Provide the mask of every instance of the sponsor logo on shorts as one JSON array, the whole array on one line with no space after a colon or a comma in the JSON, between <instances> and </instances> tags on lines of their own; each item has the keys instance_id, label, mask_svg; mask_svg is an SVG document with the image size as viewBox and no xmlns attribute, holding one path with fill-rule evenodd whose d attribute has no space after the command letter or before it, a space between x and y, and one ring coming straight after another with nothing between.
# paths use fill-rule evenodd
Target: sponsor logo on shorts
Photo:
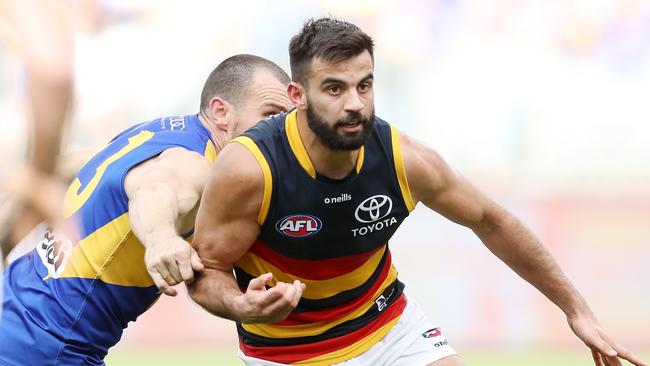
<instances>
[{"instance_id":1,"label":"sponsor logo on shorts","mask_svg":"<svg viewBox=\"0 0 650 366\"><path fill-rule=\"evenodd\" d=\"M442 335L440 328L436 327L428 330L421 335L425 338L431 338L436 337Z\"/></svg>"},{"instance_id":2,"label":"sponsor logo on shorts","mask_svg":"<svg viewBox=\"0 0 650 366\"><path fill-rule=\"evenodd\" d=\"M298 215L292 215L284 217L276 223L276 230L285 236L301 238L315 235L322 227L322 223L320 219L311 215L302 214Z\"/></svg>"},{"instance_id":3,"label":"sponsor logo on shorts","mask_svg":"<svg viewBox=\"0 0 650 366\"><path fill-rule=\"evenodd\" d=\"M448 342L445 338L445 340L438 342L437 341L434 345L434 347L439 347L448 345Z\"/></svg>"}]
</instances>

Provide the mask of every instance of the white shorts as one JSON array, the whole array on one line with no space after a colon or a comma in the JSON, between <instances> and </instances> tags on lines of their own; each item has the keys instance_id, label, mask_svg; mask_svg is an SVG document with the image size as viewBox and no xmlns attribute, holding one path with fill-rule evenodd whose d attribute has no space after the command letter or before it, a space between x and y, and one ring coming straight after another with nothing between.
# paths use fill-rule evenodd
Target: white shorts
<instances>
[{"instance_id":1,"label":"white shorts","mask_svg":"<svg viewBox=\"0 0 650 366\"><path fill-rule=\"evenodd\" d=\"M387 335L367 351L356 357L335 365L344 366L424 366L441 359L456 354L438 327L430 322L414 299L407 297L407 304L399 320ZM282 364L267 361L246 356L240 350L238 354L247 366L281 366Z\"/></svg>"}]
</instances>

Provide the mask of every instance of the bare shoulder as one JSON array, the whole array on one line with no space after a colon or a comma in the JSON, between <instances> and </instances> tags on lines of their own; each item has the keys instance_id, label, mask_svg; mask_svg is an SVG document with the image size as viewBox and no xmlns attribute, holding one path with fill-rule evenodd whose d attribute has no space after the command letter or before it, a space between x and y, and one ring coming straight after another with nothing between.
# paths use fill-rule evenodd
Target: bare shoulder
<instances>
[{"instance_id":1,"label":"bare shoulder","mask_svg":"<svg viewBox=\"0 0 650 366\"><path fill-rule=\"evenodd\" d=\"M210 176L209 185L218 185L222 187L227 187L233 194L246 194L260 190L264 188L264 176L262 168L258 160L248 148L239 143L233 142L227 144L217 157Z\"/></svg>"},{"instance_id":2,"label":"bare shoulder","mask_svg":"<svg viewBox=\"0 0 650 366\"><path fill-rule=\"evenodd\" d=\"M426 201L427 197L431 194L444 188L450 181L454 179L454 173L437 151L423 143L401 132L399 136L403 160L409 186L415 202Z\"/></svg>"},{"instance_id":3,"label":"bare shoulder","mask_svg":"<svg viewBox=\"0 0 650 366\"><path fill-rule=\"evenodd\" d=\"M421 202L426 206L455 222L473 229L480 229L488 216L493 217L502 211L497 205L472 185L467 179L450 167L438 153L424 144L402 134L399 139L402 145L403 158L409 186L414 202Z\"/></svg>"},{"instance_id":4,"label":"bare shoulder","mask_svg":"<svg viewBox=\"0 0 650 366\"><path fill-rule=\"evenodd\" d=\"M208 218L210 222L253 219L256 223L261 208L265 189L265 177L260 163L250 150L242 144L231 142L224 147L217 157L203 194L196 225L202 224L203 218Z\"/></svg>"}]
</instances>

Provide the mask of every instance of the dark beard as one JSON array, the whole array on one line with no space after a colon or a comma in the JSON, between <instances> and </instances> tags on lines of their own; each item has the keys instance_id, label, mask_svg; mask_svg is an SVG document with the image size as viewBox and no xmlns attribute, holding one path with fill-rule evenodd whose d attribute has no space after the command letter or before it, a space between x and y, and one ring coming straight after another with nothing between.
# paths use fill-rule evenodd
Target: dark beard
<instances>
[{"instance_id":1,"label":"dark beard","mask_svg":"<svg viewBox=\"0 0 650 366\"><path fill-rule=\"evenodd\" d=\"M341 151L357 150L365 144L374 129L374 121L375 115L373 110L369 118L364 117L360 112L350 112L345 118L337 120L335 124L330 127L326 121L311 107L311 103L308 102L307 109L307 119L308 125L312 131L318 138L322 144L332 150ZM362 130L353 136L345 136L341 135L337 132L337 128L351 121L359 121L362 125Z\"/></svg>"}]
</instances>

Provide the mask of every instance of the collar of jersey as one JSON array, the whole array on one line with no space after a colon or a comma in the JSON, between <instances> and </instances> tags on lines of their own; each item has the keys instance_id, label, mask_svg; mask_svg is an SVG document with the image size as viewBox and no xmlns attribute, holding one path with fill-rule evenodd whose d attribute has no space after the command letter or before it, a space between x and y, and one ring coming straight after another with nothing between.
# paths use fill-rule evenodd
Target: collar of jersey
<instances>
[{"instance_id":1,"label":"collar of jersey","mask_svg":"<svg viewBox=\"0 0 650 366\"><path fill-rule=\"evenodd\" d=\"M290 147L302 167L312 179L316 179L316 171L307 153L299 133L297 122L297 110L295 109L287 115L285 121L285 129ZM359 151L356 164L356 172L359 173L362 167L364 159L365 151L364 147L362 146Z\"/></svg>"}]
</instances>

